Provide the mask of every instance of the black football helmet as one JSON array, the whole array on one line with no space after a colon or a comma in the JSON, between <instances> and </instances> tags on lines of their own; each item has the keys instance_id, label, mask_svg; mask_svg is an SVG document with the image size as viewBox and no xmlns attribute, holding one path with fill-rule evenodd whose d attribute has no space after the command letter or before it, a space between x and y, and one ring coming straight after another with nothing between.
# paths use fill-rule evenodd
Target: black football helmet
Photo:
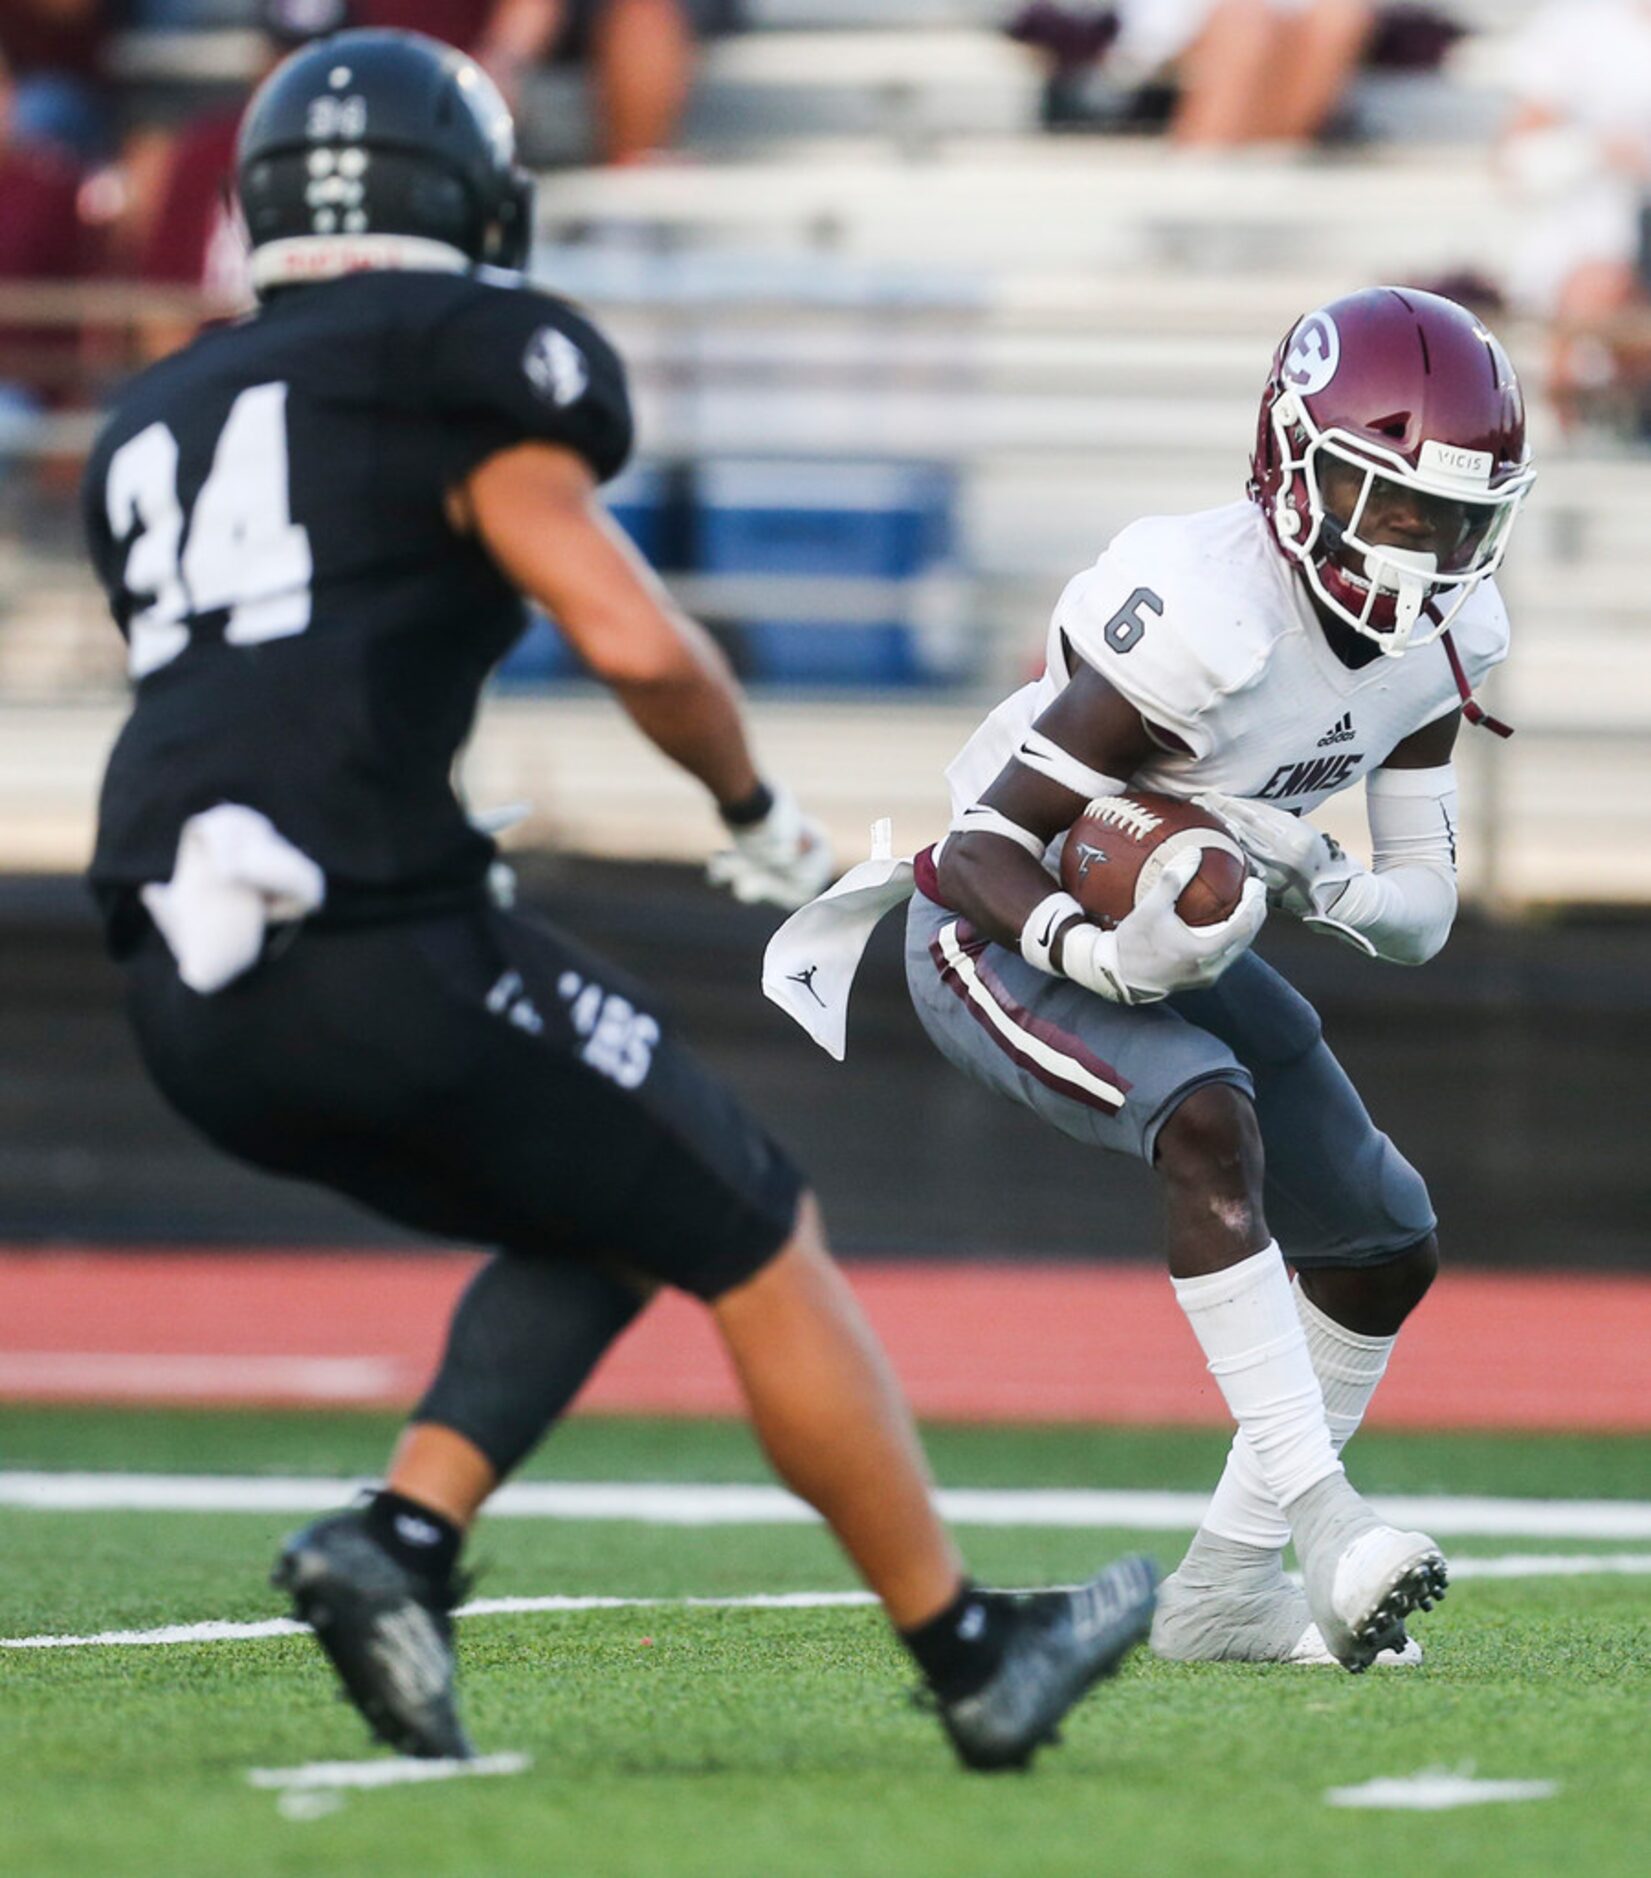
<instances>
[{"instance_id":1,"label":"black football helmet","mask_svg":"<svg viewBox=\"0 0 1651 1878\"><path fill-rule=\"evenodd\" d=\"M389 30L351 30L311 42L287 58L257 89L243 117L237 147L236 188L251 247L254 285L260 293L365 268L522 266L531 237L533 181L516 163L514 126L508 107L487 74L463 53L417 33Z\"/></svg>"}]
</instances>

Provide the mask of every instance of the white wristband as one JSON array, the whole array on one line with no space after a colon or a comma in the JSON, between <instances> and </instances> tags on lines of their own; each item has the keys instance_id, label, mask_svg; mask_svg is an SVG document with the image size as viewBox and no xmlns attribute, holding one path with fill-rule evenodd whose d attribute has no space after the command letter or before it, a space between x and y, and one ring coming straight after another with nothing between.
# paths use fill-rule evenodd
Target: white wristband
<instances>
[{"instance_id":1,"label":"white wristband","mask_svg":"<svg viewBox=\"0 0 1651 1878\"><path fill-rule=\"evenodd\" d=\"M1070 894L1060 891L1049 895L1034 907L1023 925L1020 937L1021 956L1037 970L1053 976L1061 975L1050 954L1053 943L1060 932L1074 921L1083 921L1086 917L1080 903Z\"/></svg>"}]
</instances>

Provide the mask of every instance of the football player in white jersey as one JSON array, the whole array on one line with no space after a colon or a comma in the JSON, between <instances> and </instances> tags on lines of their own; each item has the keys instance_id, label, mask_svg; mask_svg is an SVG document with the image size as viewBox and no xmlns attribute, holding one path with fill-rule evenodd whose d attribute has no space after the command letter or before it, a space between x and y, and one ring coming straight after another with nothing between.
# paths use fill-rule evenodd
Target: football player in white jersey
<instances>
[{"instance_id":1,"label":"football player in white jersey","mask_svg":"<svg viewBox=\"0 0 1651 1878\"><path fill-rule=\"evenodd\" d=\"M1402 1324L1436 1273L1435 1218L1422 1180L1370 1119L1305 1000L1248 949L1270 904L1380 960L1419 965L1444 945L1456 907L1456 789L1450 760L1460 718L1483 719L1471 689L1507 652L1507 618L1491 578L1531 478L1520 389L1503 349L1469 312L1435 295L1375 288L1301 318L1280 345L1264 397L1248 498L1206 513L1136 522L1065 589L1049 631L1047 673L993 710L948 772L955 820L940 849L918 857L908 918L907 975L920 1020L947 1059L1082 1141L1146 1159L1163 1185L1171 1279L1239 1429L1203 1528L1162 1594L1153 1637L1160 1654L1181 1660L1336 1661L1358 1671L1388 1651L1416 1657L1404 1619L1443 1591L1445 1563L1430 1538L1386 1527L1347 1483L1339 1452L1362 1418ZM1229 920L1194 930L1175 915L1180 859L1113 932L1091 923L1049 872L1062 835L1089 800L1133 785L1197 799L1222 815L1247 850L1255 876ZM764 986L834 1048L848 981L827 954L826 907L841 921L855 875L777 935ZM1361 868L1304 819L1321 801L1364 782L1375 862ZM808 949L816 1011L787 995L782 964ZM1294 1538L1306 1590L1285 1578L1282 1552Z\"/></svg>"}]
</instances>

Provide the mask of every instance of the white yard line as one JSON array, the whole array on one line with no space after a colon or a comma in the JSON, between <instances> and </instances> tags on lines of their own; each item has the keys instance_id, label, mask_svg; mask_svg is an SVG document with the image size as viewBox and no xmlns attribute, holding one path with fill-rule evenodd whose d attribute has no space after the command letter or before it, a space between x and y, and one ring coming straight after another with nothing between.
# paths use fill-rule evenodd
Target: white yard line
<instances>
[{"instance_id":1,"label":"white yard line","mask_svg":"<svg viewBox=\"0 0 1651 1878\"><path fill-rule=\"evenodd\" d=\"M359 1480L289 1477L0 1471L0 1506L58 1511L128 1510L294 1514L328 1509L345 1502L365 1483ZM691 1527L812 1523L817 1515L783 1489L772 1485L615 1482L523 1482L507 1486L489 1502L489 1516L639 1523ZM1651 1542L1651 1502L1432 1496L1376 1496L1376 1507L1396 1524L1458 1537L1526 1538L1615 1542ZM943 1489L938 1496L941 1512L953 1523L972 1526L1153 1531L1194 1530L1208 1504L1206 1494L1102 1489Z\"/></svg>"},{"instance_id":2,"label":"white yard line","mask_svg":"<svg viewBox=\"0 0 1651 1878\"><path fill-rule=\"evenodd\" d=\"M1506 1579L1606 1575L1637 1576L1651 1574L1651 1555L1645 1554L1571 1554L1450 1557L1449 1567L1452 1580L1469 1579Z\"/></svg>"},{"instance_id":3,"label":"white yard line","mask_svg":"<svg viewBox=\"0 0 1651 1878\"><path fill-rule=\"evenodd\" d=\"M809 1591L715 1597L665 1597L561 1594L477 1599L457 1609L457 1617L654 1609L797 1610L860 1608L875 1603L871 1593L860 1591ZM149 1630L117 1630L84 1635L52 1634L0 1639L0 1648L18 1650L169 1645L251 1640L304 1634L309 1627L287 1618L238 1622L219 1620L164 1626ZM1555 1576L1618 1575L1651 1576L1651 1553L1594 1555L1578 1554L1454 1558L1451 1562L1452 1581L1476 1578L1507 1579Z\"/></svg>"},{"instance_id":4,"label":"white yard line","mask_svg":"<svg viewBox=\"0 0 1651 1878\"><path fill-rule=\"evenodd\" d=\"M467 1760L402 1758L353 1762L324 1762L283 1769L253 1768L246 1774L249 1784L259 1789L286 1791L309 1791L346 1788L375 1788L474 1777L509 1775L525 1771L532 1764L529 1756L518 1753L499 1753Z\"/></svg>"},{"instance_id":5,"label":"white yard line","mask_svg":"<svg viewBox=\"0 0 1651 1878\"><path fill-rule=\"evenodd\" d=\"M255 1400L289 1396L320 1402L377 1402L393 1395L405 1380L402 1365L391 1359L363 1356L300 1356L67 1352L0 1352L0 1396L19 1393L76 1399L86 1395L147 1401L158 1395L209 1400Z\"/></svg>"},{"instance_id":6,"label":"white yard line","mask_svg":"<svg viewBox=\"0 0 1651 1878\"><path fill-rule=\"evenodd\" d=\"M754 1610L847 1608L869 1605L876 1601L868 1591L805 1592L718 1597L637 1597L594 1595L517 1596L474 1600L456 1610L457 1617L665 1608L750 1609ZM288 1618L238 1622L214 1620L191 1625L172 1625L146 1631L123 1630L84 1635L45 1635L21 1638L0 1638L0 1648L21 1650L99 1646L149 1646L188 1643L250 1640L307 1633L309 1627Z\"/></svg>"},{"instance_id":7,"label":"white yard line","mask_svg":"<svg viewBox=\"0 0 1651 1878\"><path fill-rule=\"evenodd\" d=\"M1328 1789L1324 1796L1326 1803L1336 1807L1390 1810L1444 1811L1465 1806L1544 1799L1558 1795L1559 1784L1550 1780L1483 1780L1444 1770L1428 1770L1410 1777L1379 1778L1361 1785Z\"/></svg>"},{"instance_id":8,"label":"white yard line","mask_svg":"<svg viewBox=\"0 0 1651 1878\"><path fill-rule=\"evenodd\" d=\"M217 1620L163 1626L148 1630L116 1630L84 1635L44 1635L0 1639L0 1648L19 1650L88 1647L156 1646L226 1641L241 1641L308 1633L309 1626L285 1618L241 1622Z\"/></svg>"}]
</instances>

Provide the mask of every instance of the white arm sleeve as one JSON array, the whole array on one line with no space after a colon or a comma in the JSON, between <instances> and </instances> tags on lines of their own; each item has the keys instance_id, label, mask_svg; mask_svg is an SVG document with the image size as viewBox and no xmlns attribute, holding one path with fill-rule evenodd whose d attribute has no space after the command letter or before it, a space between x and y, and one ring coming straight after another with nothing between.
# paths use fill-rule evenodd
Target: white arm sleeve
<instances>
[{"instance_id":1,"label":"white arm sleeve","mask_svg":"<svg viewBox=\"0 0 1651 1878\"><path fill-rule=\"evenodd\" d=\"M1374 946L1377 956L1394 963L1421 965L1436 954L1448 938L1457 907L1456 860L1457 792L1452 765L1426 769L1378 769L1367 780L1367 809L1373 847L1373 871L1354 877L1328 910L1336 920L1354 928Z\"/></svg>"}]
</instances>

